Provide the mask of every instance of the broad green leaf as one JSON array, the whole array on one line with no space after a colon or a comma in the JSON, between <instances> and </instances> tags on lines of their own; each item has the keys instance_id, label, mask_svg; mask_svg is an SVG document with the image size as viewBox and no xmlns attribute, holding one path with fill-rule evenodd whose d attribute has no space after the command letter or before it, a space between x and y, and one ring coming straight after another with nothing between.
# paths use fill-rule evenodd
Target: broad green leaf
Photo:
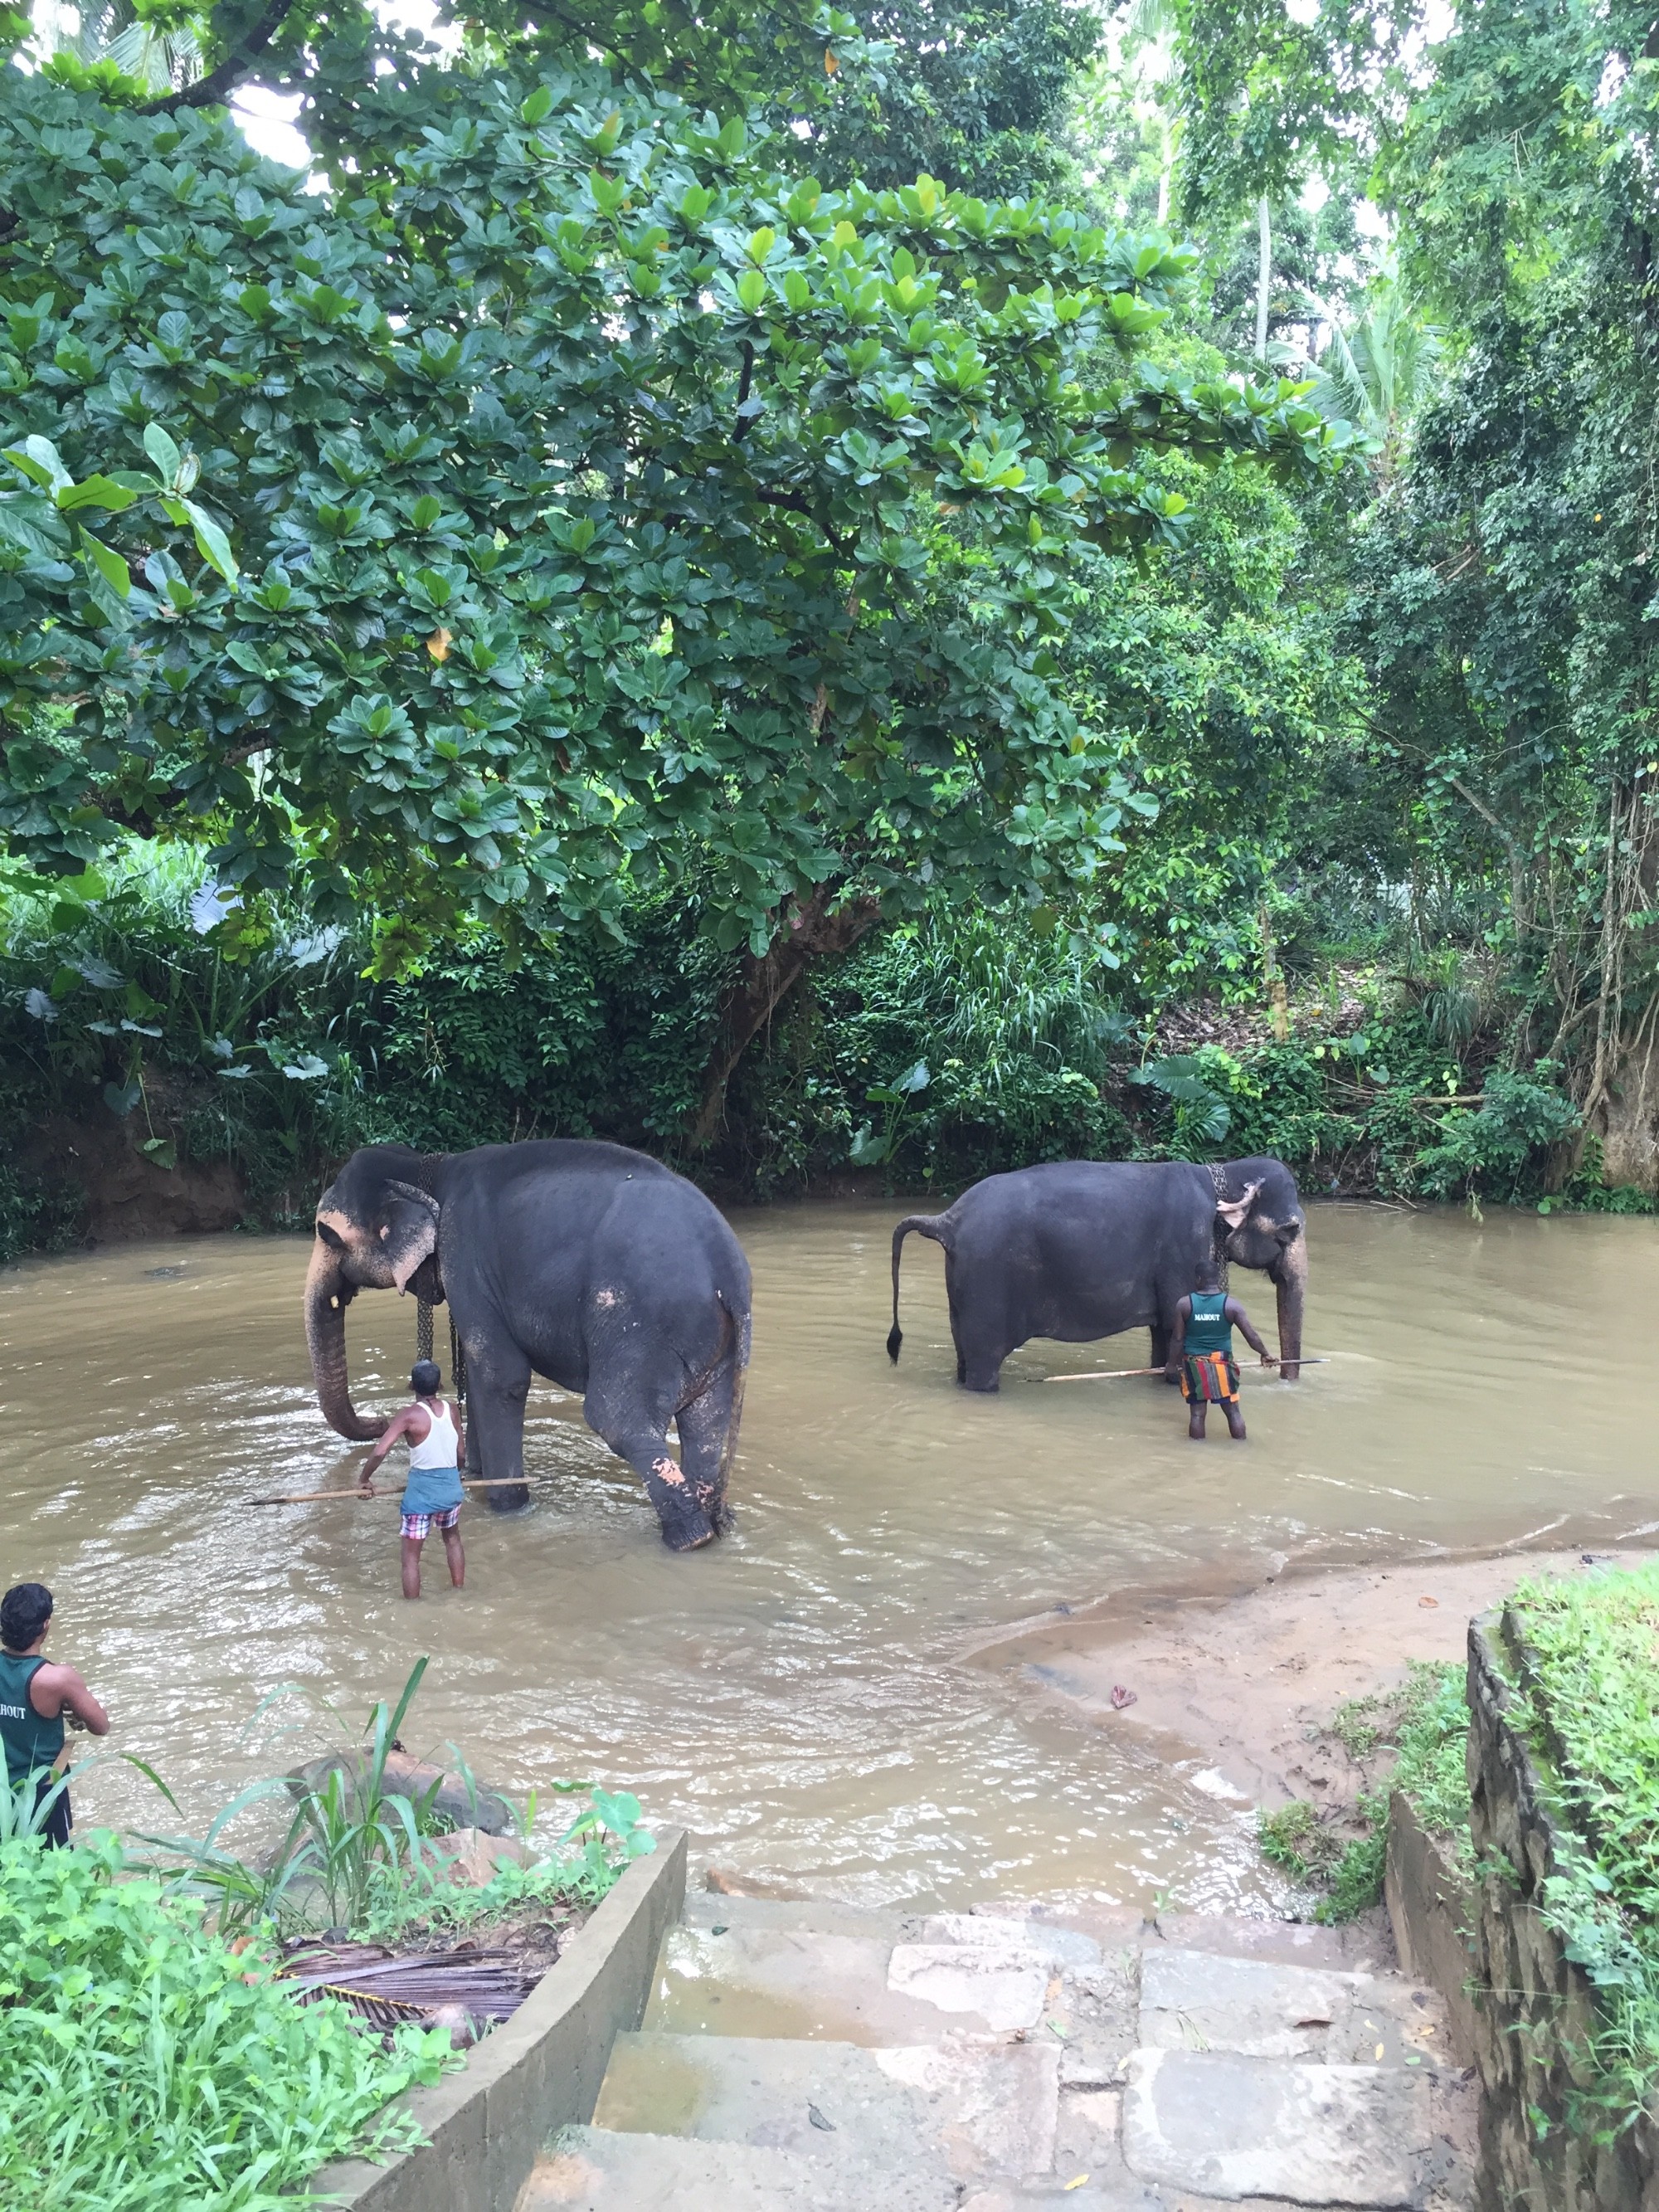
<instances>
[{"instance_id":1,"label":"broad green leaf","mask_svg":"<svg viewBox=\"0 0 1659 2212\"><path fill-rule=\"evenodd\" d=\"M145 428L142 437L144 449L167 486L176 484L182 465L179 449L167 431L158 422L151 422Z\"/></svg>"}]
</instances>

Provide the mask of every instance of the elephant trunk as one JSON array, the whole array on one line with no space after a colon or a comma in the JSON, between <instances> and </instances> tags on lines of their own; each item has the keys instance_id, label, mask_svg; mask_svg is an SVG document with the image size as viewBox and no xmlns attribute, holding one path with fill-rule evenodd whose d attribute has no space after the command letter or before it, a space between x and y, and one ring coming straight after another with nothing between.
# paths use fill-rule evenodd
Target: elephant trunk
<instances>
[{"instance_id":1,"label":"elephant trunk","mask_svg":"<svg viewBox=\"0 0 1659 2212\"><path fill-rule=\"evenodd\" d=\"M315 1243L307 1275L306 1298L306 1324L310 1358L319 1407L332 1430L349 1441L368 1442L379 1437L386 1423L359 1415L350 1400L345 1340L344 1308L351 1293L335 1255L319 1238Z\"/></svg>"},{"instance_id":2,"label":"elephant trunk","mask_svg":"<svg viewBox=\"0 0 1659 2212\"><path fill-rule=\"evenodd\" d=\"M1277 1296L1277 1312L1281 1372L1286 1381L1298 1380L1308 1263L1305 1239L1299 1236L1285 1250L1273 1273Z\"/></svg>"}]
</instances>

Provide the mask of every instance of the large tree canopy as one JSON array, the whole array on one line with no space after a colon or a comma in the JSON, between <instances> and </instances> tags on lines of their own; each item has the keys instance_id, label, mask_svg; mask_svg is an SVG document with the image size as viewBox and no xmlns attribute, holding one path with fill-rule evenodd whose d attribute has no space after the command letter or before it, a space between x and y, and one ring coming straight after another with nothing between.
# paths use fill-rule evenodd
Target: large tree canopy
<instances>
[{"instance_id":1,"label":"large tree canopy","mask_svg":"<svg viewBox=\"0 0 1659 2212\"><path fill-rule=\"evenodd\" d=\"M15 488L3 503L1 817L13 850L62 870L82 866L123 822L202 838L227 883L277 890L301 876L319 913L376 903L394 951L471 908L533 926L612 912L621 871L707 870L723 939L765 948L791 896L914 896L942 868L1000 893L1092 870L1113 841L1127 787L1060 702L1046 641L1074 538L1128 548L1171 531L1179 505L1136 469L1147 447L1257 453L1291 471L1319 468L1334 436L1289 386L1189 384L1130 359L1186 280L1194 258L1162 240L1105 235L1055 209L951 198L929 183L878 197L774 177L744 134L594 73L532 85L445 71L426 127L415 128L408 82L384 95L400 136L375 181L322 196L250 153L222 110L137 114L43 80L8 76L0 118L7 201L0 421ZM1103 391L1085 390L1078 365L1104 339L1121 366Z\"/></svg>"}]
</instances>

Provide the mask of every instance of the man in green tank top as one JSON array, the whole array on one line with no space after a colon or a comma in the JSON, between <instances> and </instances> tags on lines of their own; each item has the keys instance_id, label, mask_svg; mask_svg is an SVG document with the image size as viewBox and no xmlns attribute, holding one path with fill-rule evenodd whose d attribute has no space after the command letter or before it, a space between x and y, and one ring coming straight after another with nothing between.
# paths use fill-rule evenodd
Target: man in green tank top
<instances>
[{"instance_id":1,"label":"man in green tank top","mask_svg":"<svg viewBox=\"0 0 1659 2212\"><path fill-rule=\"evenodd\" d=\"M7 1785L15 1794L33 1783L32 1809L44 1816L37 1831L49 1846L67 1845L72 1820L67 1785L58 1778L64 1762L65 1718L100 1737L109 1733L108 1717L74 1668L47 1662L41 1655L53 1612L52 1592L40 1583L21 1583L9 1589L0 1601L0 1745L4 1747Z\"/></svg>"},{"instance_id":2,"label":"man in green tank top","mask_svg":"<svg viewBox=\"0 0 1659 2212\"><path fill-rule=\"evenodd\" d=\"M1237 1325L1267 1370L1278 1365L1239 1301L1221 1291L1218 1267L1208 1261L1194 1269L1194 1290L1177 1301L1176 1327L1164 1372L1170 1380L1179 1379L1189 1411L1189 1437L1204 1439L1208 1403L1221 1404L1233 1440L1245 1441L1246 1431L1238 1397L1238 1370L1232 1349L1232 1329Z\"/></svg>"}]
</instances>

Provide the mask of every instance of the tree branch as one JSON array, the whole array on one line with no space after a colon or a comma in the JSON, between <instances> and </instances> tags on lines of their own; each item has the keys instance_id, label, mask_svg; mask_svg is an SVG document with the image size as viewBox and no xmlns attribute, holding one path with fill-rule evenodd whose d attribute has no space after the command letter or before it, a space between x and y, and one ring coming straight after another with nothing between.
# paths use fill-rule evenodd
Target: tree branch
<instances>
[{"instance_id":1,"label":"tree branch","mask_svg":"<svg viewBox=\"0 0 1659 2212\"><path fill-rule=\"evenodd\" d=\"M839 558L850 559L854 542L837 534L814 510L809 502L800 495L770 493L757 489L753 495L758 502L798 514L815 524Z\"/></svg>"},{"instance_id":2,"label":"tree branch","mask_svg":"<svg viewBox=\"0 0 1659 2212\"><path fill-rule=\"evenodd\" d=\"M201 108L226 103L245 71L264 52L291 9L295 0L268 0L267 6L240 41L212 71L196 83L145 104L138 112L146 115L171 112L181 107Z\"/></svg>"}]
</instances>

